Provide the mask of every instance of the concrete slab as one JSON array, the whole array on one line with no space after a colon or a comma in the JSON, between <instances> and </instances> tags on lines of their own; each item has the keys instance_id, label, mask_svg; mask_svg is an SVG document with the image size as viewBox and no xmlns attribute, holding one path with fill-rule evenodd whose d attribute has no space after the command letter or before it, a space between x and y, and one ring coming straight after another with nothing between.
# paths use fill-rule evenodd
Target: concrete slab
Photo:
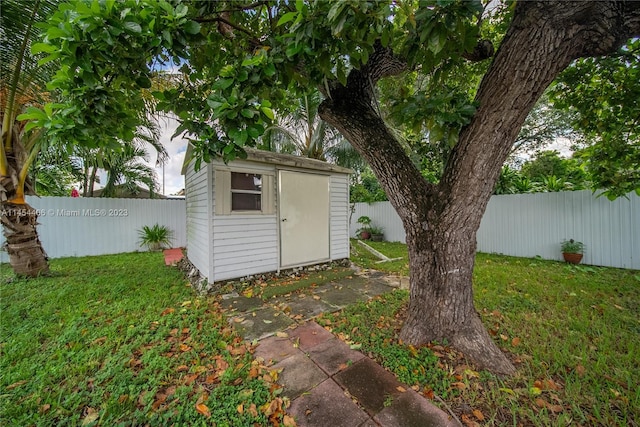
<instances>
[{"instance_id":1,"label":"concrete slab","mask_svg":"<svg viewBox=\"0 0 640 427\"><path fill-rule=\"evenodd\" d=\"M273 335L277 332L285 330L295 322L280 312L269 307L265 307L250 313L243 313L228 320L234 329L247 340L251 341L255 339L262 339Z\"/></svg>"},{"instance_id":2,"label":"concrete slab","mask_svg":"<svg viewBox=\"0 0 640 427\"><path fill-rule=\"evenodd\" d=\"M347 390L369 414L373 416L384 409L386 404L390 401L393 401L400 392L397 387L401 385L394 375L385 370L379 365L369 358L365 357L351 366L335 375L334 378L338 384Z\"/></svg>"},{"instance_id":3,"label":"concrete slab","mask_svg":"<svg viewBox=\"0 0 640 427\"><path fill-rule=\"evenodd\" d=\"M293 400L305 392L313 388L329 377L321 370L302 352L298 351L297 353L289 357L274 365L272 369L282 369L277 382L283 386L283 395Z\"/></svg>"},{"instance_id":4,"label":"concrete slab","mask_svg":"<svg viewBox=\"0 0 640 427\"><path fill-rule=\"evenodd\" d=\"M356 285L348 284L349 287L354 287L364 293L370 297L373 297L385 293L390 292L395 289L383 280L369 280L363 285Z\"/></svg>"},{"instance_id":5,"label":"concrete slab","mask_svg":"<svg viewBox=\"0 0 640 427\"><path fill-rule=\"evenodd\" d=\"M395 396L390 406L386 407L374 417L374 420L383 426L388 427L461 427L461 424L455 419L451 417L437 407L426 400L425 398L414 391L409 389L407 392Z\"/></svg>"},{"instance_id":6,"label":"concrete slab","mask_svg":"<svg viewBox=\"0 0 640 427\"><path fill-rule=\"evenodd\" d=\"M254 355L255 358L261 357L267 362L272 361L273 363L277 363L299 352L299 350L294 347L292 342L287 337L283 338L275 336L271 336L271 337L261 340L255 350Z\"/></svg>"},{"instance_id":7,"label":"concrete slab","mask_svg":"<svg viewBox=\"0 0 640 427\"><path fill-rule=\"evenodd\" d=\"M290 339L294 341L298 341L299 349L306 352L321 343L334 338L333 334L329 332L315 322L310 321L290 331L289 334Z\"/></svg>"},{"instance_id":8,"label":"concrete slab","mask_svg":"<svg viewBox=\"0 0 640 427\"><path fill-rule=\"evenodd\" d=\"M228 310L232 310L240 312L247 312L254 311L263 307L263 302L260 298L254 297L250 298L243 296L239 295L236 297L231 297L223 298L221 302L222 307Z\"/></svg>"},{"instance_id":9,"label":"concrete slab","mask_svg":"<svg viewBox=\"0 0 640 427\"><path fill-rule=\"evenodd\" d=\"M324 291L318 294L321 298L322 301L339 308L342 308L360 301L365 301L369 298L360 291L348 286L337 284L322 290Z\"/></svg>"},{"instance_id":10,"label":"concrete slab","mask_svg":"<svg viewBox=\"0 0 640 427\"><path fill-rule=\"evenodd\" d=\"M311 348L308 352L308 356L326 373L331 376L353 364L364 357L362 353L353 350L344 342L336 338L332 338Z\"/></svg>"},{"instance_id":11,"label":"concrete slab","mask_svg":"<svg viewBox=\"0 0 640 427\"><path fill-rule=\"evenodd\" d=\"M293 416L298 427L357 427L363 425L372 425L362 423L371 422L367 414L354 403L334 381L328 379L313 389L303 395L292 401L291 407L288 409L288 413Z\"/></svg>"},{"instance_id":12,"label":"concrete slab","mask_svg":"<svg viewBox=\"0 0 640 427\"><path fill-rule=\"evenodd\" d=\"M315 317L324 312L330 312L338 310L336 308L319 299L315 299L311 296L305 294L304 298L296 297L298 298L279 298L274 300L273 304L281 308L283 311L288 311L291 316L300 315L306 320Z\"/></svg>"}]
</instances>

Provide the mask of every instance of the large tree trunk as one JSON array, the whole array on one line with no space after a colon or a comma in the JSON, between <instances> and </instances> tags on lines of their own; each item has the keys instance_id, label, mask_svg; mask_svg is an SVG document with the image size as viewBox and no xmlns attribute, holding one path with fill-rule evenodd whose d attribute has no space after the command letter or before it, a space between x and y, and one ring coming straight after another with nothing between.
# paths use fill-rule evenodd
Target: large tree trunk
<instances>
[{"instance_id":1,"label":"large tree trunk","mask_svg":"<svg viewBox=\"0 0 640 427\"><path fill-rule=\"evenodd\" d=\"M405 342L417 345L434 340L446 339L481 367L502 374L512 374L516 369L493 341L482 324L473 304L472 276L476 250L476 234L501 169L528 113L551 81L575 58L612 52L629 36L629 28L638 26L637 5L608 2L524 2L517 5L512 24L479 88L476 98L479 108L471 123L462 131L459 140L450 157L441 181L437 186L427 183L413 165L392 133L387 128L374 107L371 87L379 78L402 71L401 61L387 50L381 49L371 56L367 65L350 73L347 86L334 88L320 108L321 117L340 131L369 163L403 222L409 251L410 269L410 299L408 315L400 336Z\"/></svg>"}]
</instances>

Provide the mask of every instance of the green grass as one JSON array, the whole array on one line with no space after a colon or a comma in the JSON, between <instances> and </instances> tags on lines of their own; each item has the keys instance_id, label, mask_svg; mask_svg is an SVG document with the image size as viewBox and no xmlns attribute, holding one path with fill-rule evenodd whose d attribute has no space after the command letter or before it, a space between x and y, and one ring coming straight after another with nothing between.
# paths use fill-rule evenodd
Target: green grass
<instances>
[{"instance_id":1,"label":"green grass","mask_svg":"<svg viewBox=\"0 0 640 427\"><path fill-rule=\"evenodd\" d=\"M276 388L270 384L266 368L252 359L250 346L232 332L215 299L197 298L180 272L174 268L164 267L161 253L135 253L110 256L58 259L51 262L52 276L29 280L13 280L9 266L3 265L0 272L0 425L74 426L79 425L154 425L227 425L238 426L271 425L266 408L274 400L278 400ZM283 418L280 409L270 419ZM242 414L237 408L244 404Z\"/></svg>"},{"instance_id":2,"label":"green grass","mask_svg":"<svg viewBox=\"0 0 640 427\"><path fill-rule=\"evenodd\" d=\"M364 242L384 255L391 259L403 257L402 259L388 262L376 263L381 260L360 245L356 239L351 239L351 260L362 267L392 273L408 276L409 272L408 255L406 245L398 242L378 242L366 241Z\"/></svg>"},{"instance_id":3,"label":"green grass","mask_svg":"<svg viewBox=\"0 0 640 427\"><path fill-rule=\"evenodd\" d=\"M344 339L373 356L405 382L430 397L439 396L467 423L485 425L563 426L567 425L634 426L640 422L640 272L588 266L572 266L564 263L484 254L478 254L474 274L475 303L485 325L499 346L511 354L517 365L518 374L502 380L486 372L478 372L457 353L443 344L432 343L422 348L413 348L399 344L397 333L402 324L408 295L405 291L395 291L376 300L350 307L335 315L325 316L319 321L329 326ZM389 256L401 256L403 245L370 243L373 247ZM354 260L367 268L375 258L357 252ZM394 268L385 264L376 264L393 273L404 274L404 265Z\"/></svg>"}]
</instances>

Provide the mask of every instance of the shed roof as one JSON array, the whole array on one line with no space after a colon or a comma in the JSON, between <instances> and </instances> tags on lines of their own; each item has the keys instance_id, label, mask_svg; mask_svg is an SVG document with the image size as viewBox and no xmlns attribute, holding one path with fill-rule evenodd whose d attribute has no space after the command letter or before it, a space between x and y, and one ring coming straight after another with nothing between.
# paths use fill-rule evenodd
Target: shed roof
<instances>
[{"instance_id":1,"label":"shed roof","mask_svg":"<svg viewBox=\"0 0 640 427\"><path fill-rule=\"evenodd\" d=\"M339 166L323 161L289 154L285 154L266 151L245 147L247 155L247 159L237 159L247 161L299 168L344 174L350 174L354 172L350 169ZM186 167L192 159L192 151L189 144L185 157L185 161L182 170L183 176L186 172Z\"/></svg>"}]
</instances>

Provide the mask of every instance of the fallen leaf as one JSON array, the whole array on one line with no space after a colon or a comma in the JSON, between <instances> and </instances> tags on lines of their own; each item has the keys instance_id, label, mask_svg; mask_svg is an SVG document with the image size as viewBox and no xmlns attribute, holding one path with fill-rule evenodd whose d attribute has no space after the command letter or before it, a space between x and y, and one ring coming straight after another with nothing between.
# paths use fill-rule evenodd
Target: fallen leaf
<instances>
[{"instance_id":1,"label":"fallen leaf","mask_svg":"<svg viewBox=\"0 0 640 427\"><path fill-rule=\"evenodd\" d=\"M273 323L273 321L265 319L263 319L263 322L267 324L269 324Z\"/></svg>"},{"instance_id":2,"label":"fallen leaf","mask_svg":"<svg viewBox=\"0 0 640 427\"><path fill-rule=\"evenodd\" d=\"M186 301L185 301L181 303L181 307L187 307L191 305L192 303L192 301L188 300Z\"/></svg>"},{"instance_id":3,"label":"fallen leaf","mask_svg":"<svg viewBox=\"0 0 640 427\"><path fill-rule=\"evenodd\" d=\"M244 406L243 404L239 404L237 407L237 411L239 414L243 414L244 412Z\"/></svg>"},{"instance_id":4,"label":"fallen leaf","mask_svg":"<svg viewBox=\"0 0 640 427\"><path fill-rule=\"evenodd\" d=\"M284 427L296 427L297 425L293 417L292 417L288 415L284 415L282 422Z\"/></svg>"},{"instance_id":5,"label":"fallen leaf","mask_svg":"<svg viewBox=\"0 0 640 427\"><path fill-rule=\"evenodd\" d=\"M166 308L166 309L162 311L161 316L165 316L174 312L176 310L173 308Z\"/></svg>"},{"instance_id":6,"label":"fallen leaf","mask_svg":"<svg viewBox=\"0 0 640 427\"><path fill-rule=\"evenodd\" d=\"M83 419L81 425L84 426L91 424L99 418L99 414L97 410L91 407L87 408L87 414Z\"/></svg>"},{"instance_id":7,"label":"fallen leaf","mask_svg":"<svg viewBox=\"0 0 640 427\"><path fill-rule=\"evenodd\" d=\"M504 341L507 341L508 339L508 337L506 335L502 334L500 334L500 338Z\"/></svg>"},{"instance_id":8,"label":"fallen leaf","mask_svg":"<svg viewBox=\"0 0 640 427\"><path fill-rule=\"evenodd\" d=\"M470 419L467 415L463 414L461 417L462 422L468 427L479 427L479 424L476 422Z\"/></svg>"},{"instance_id":9,"label":"fallen leaf","mask_svg":"<svg viewBox=\"0 0 640 427\"><path fill-rule=\"evenodd\" d=\"M578 375L578 376L582 377L584 376L586 372L586 368L580 364L576 366L575 370Z\"/></svg>"},{"instance_id":10,"label":"fallen leaf","mask_svg":"<svg viewBox=\"0 0 640 427\"><path fill-rule=\"evenodd\" d=\"M288 337L288 334L285 332L277 332L276 335L277 337L284 338Z\"/></svg>"},{"instance_id":11,"label":"fallen leaf","mask_svg":"<svg viewBox=\"0 0 640 427\"><path fill-rule=\"evenodd\" d=\"M401 386L397 386L396 388L399 392L403 393L407 391L406 390L405 388Z\"/></svg>"},{"instance_id":12,"label":"fallen leaf","mask_svg":"<svg viewBox=\"0 0 640 427\"><path fill-rule=\"evenodd\" d=\"M176 372L181 372L188 371L189 369L189 367L185 365L181 365L176 368Z\"/></svg>"},{"instance_id":13,"label":"fallen leaf","mask_svg":"<svg viewBox=\"0 0 640 427\"><path fill-rule=\"evenodd\" d=\"M52 406L49 404L45 404L41 406L39 412L42 414L46 413L50 408Z\"/></svg>"},{"instance_id":14,"label":"fallen leaf","mask_svg":"<svg viewBox=\"0 0 640 427\"><path fill-rule=\"evenodd\" d=\"M183 352L187 352L191 350L193 348L185 344L180 344L180 350Z\"/></svg>"},{"instance_id":15,"label":"fallen leaf","mask_svg":"<svg viewBox=\"0 0 640 427\"><path fill-rule=\"evenodd\" d=\"M520 338L516 337L514 338L513 338L511 343L514 347L519 345L521 341Z\"/></svg>"},{"instance_id":16,"label":"fallen leaf","mask_svg":"<svg viewBox=\"0 0 640 427\"><path fill-rule=\"evenodd\" d=\"M197 412L209 418L211 415L209 408L204 404L202 403L198 403L197 405L196 403L196 408Z\"/></svg>"},{"instance_id":17,"label":"fallen leaf","mask_svg":"<svg viewBox=\"0 0 640 427\"><path fill-rule=\"evenodd\" d=\"M434 391L430 388L425 388L422 394L428 399L433 400L435 397Z\"/></svg>"},{"instance_id":18,"label":"fallen leaf","mask_svg":"<svg viewBox=\"0 0 640 427\"><path fill-rule=\"evenodd\" d=\"M484 420L484 416L482 412L480 410L476 409L472 411L473 415L480 421L482 421Z\"/></svg>"},{"instance_id":19,"label":"fallen leaf","mask_svg":"<svg viewBox=\"0 0 640 427\"><path fill-rule=\"evenodd\" d=\"M315 300L320 300L320 296L316 295L314 295L313 298Z\"/></svg>"},{"instance_id":20,"label":"fallen leaf","mask_svg":"<svg viewBox=\"0 0 640 427\"><path fill-rule=\"evenodd\" d=\"M451 384L451 386L456 388L460 390L465 390L467 385L461 382L455 382Z\"/></svg>"},{"instance_id":21,"label":"fallen leaf","mask_svg":"<svg viewBox=\"0 0 640 427\"><path fill-rule=\"evenodd\" d=\"M98 338L94 340L91 344L93 345L102 344L107 341L107 337L105 336Z\"/></svg>"},{"instance_id":22,"label":"fallen leaf","mask_svg":"<svg viewBox=\"0 0 640 427\"><path fill-rule=\"evenodd\" d=\"M6 390L11 390L20 386L28 382L26 381L28 380L23 380L14 383L6 387Z\"/></svg>"},{"instance_id":23,"label":"fallen leaf","mask_svg":"<svg viewBox=\"0 0 640 427\"><path fill-rule=\"evenodd\" d=\"M235 323L240 323L244 321L246 319L243 317L237 317L233 318L233 320Z\"/></svg>"}]
</instances>

